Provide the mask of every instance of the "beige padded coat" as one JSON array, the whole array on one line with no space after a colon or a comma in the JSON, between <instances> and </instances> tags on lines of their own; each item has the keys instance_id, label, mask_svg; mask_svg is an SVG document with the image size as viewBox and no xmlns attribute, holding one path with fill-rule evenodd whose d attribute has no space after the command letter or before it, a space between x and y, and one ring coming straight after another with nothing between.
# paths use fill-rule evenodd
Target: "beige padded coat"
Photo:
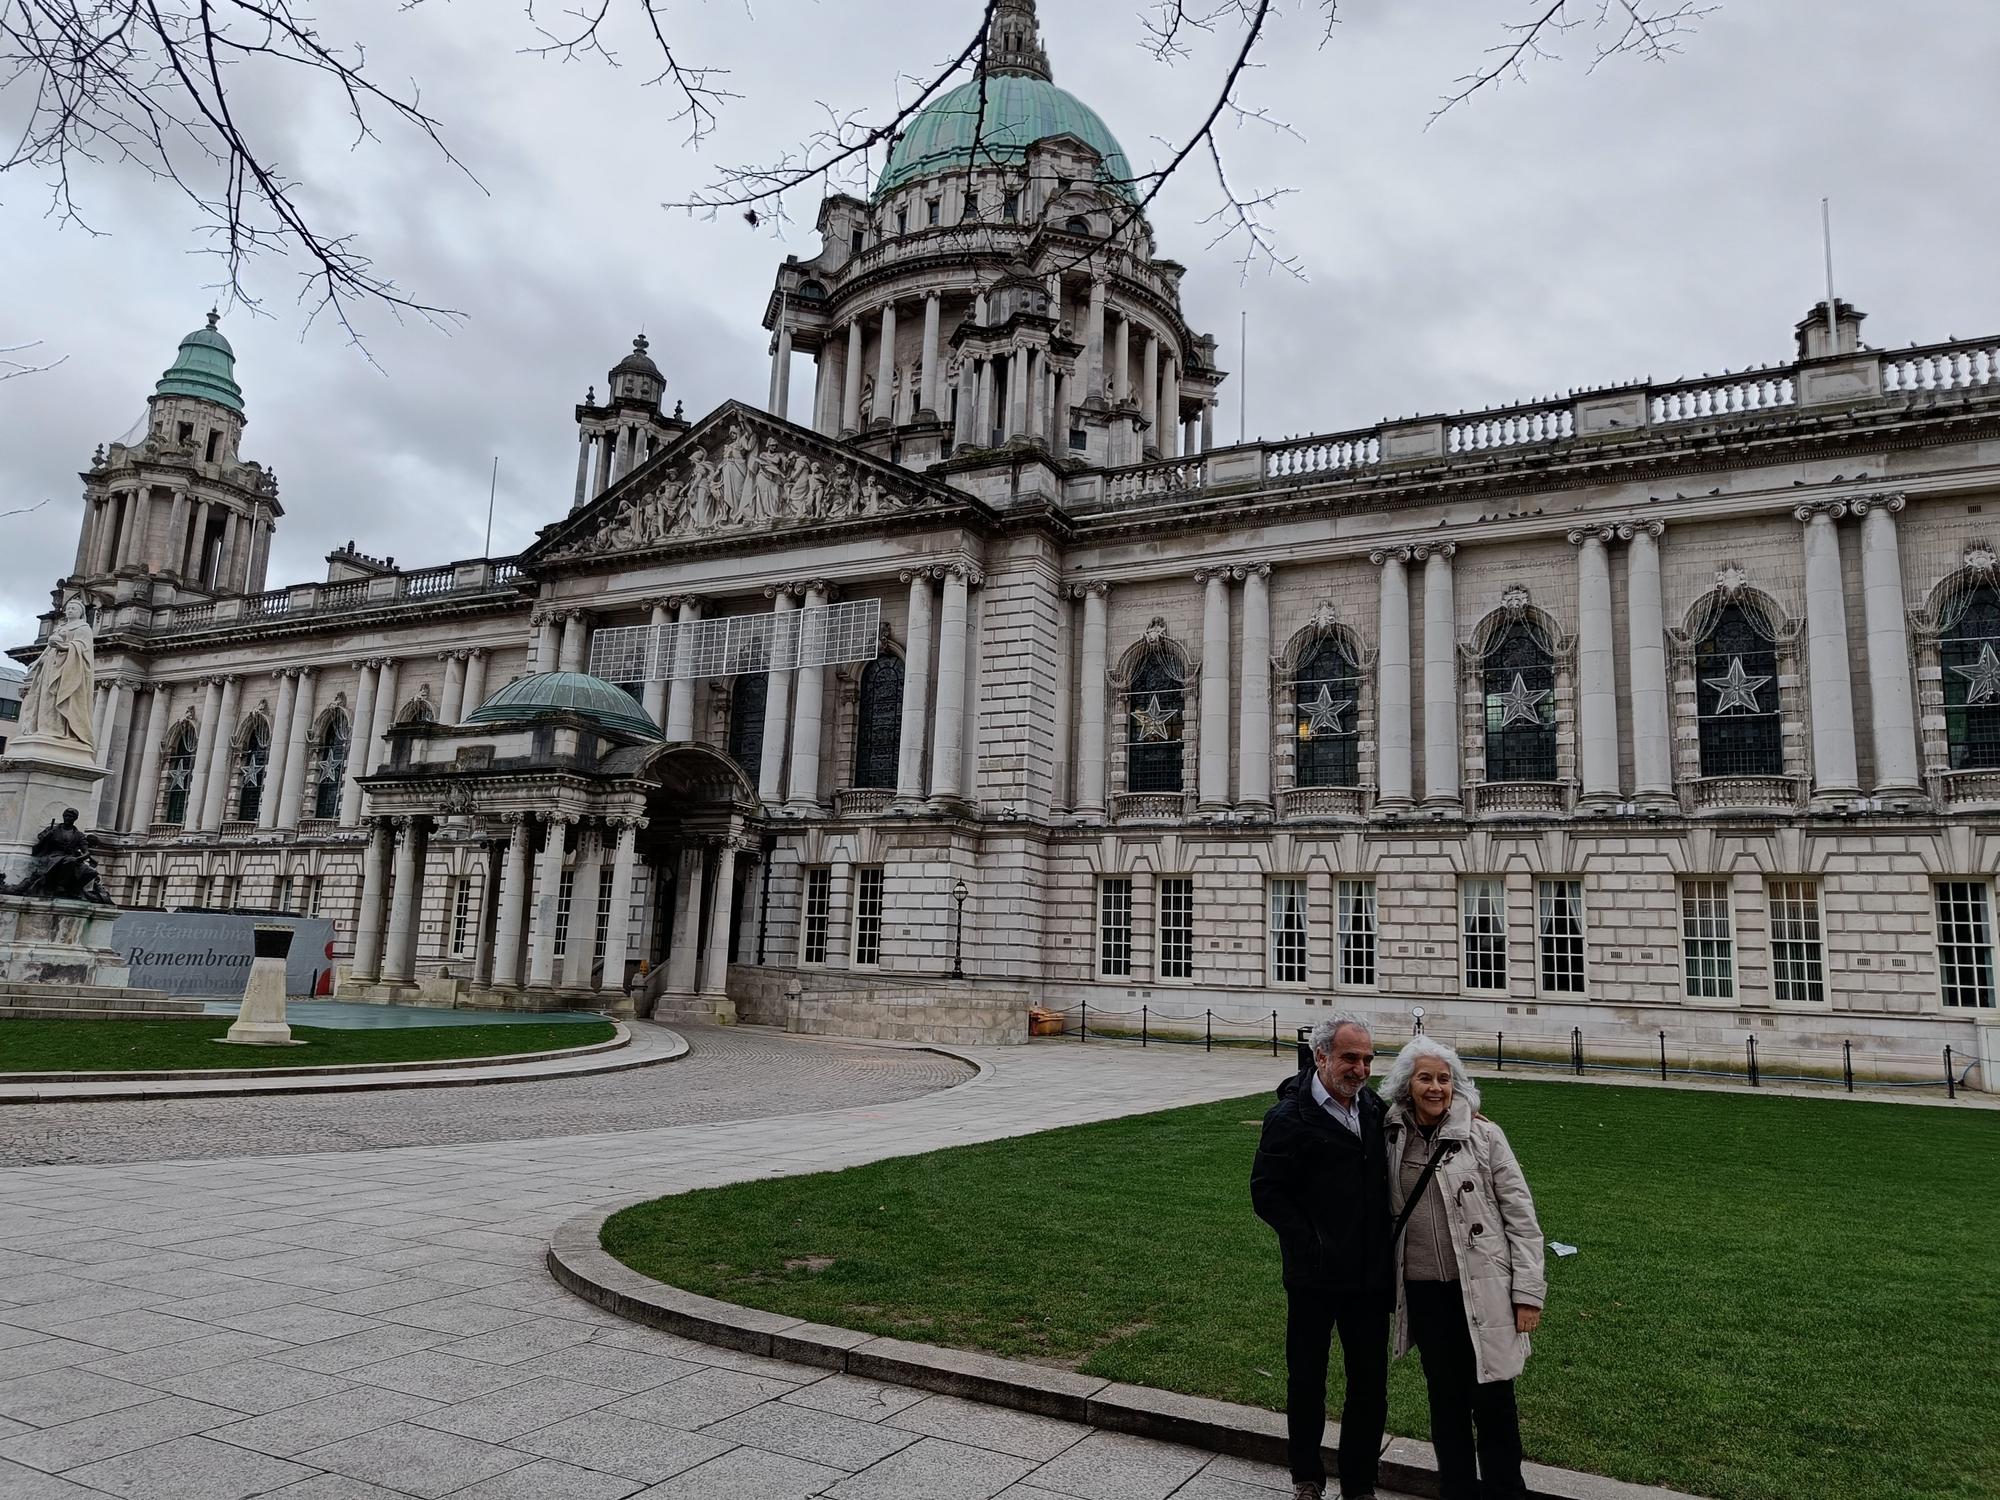
<instances>
[{"instance_id":1,"label":"beige padded coat","mask_svg":"<svg viewBox=\"0 0 2000 1500\"><path fill-rule=\"evenodd\" d=\"M1544 1242L1529 1187L1502 1130L1487 1119L1476 1118L1464 1097L1454 1097L1438 1142L1456 1142L1459 1148L1436 1171L1434 1181L1443 1198L1480 1383L1508 1380L1520 1374L1531 1348L1529 1338L1515 1329L1515 1305L1543 1306L1545 1300ZM1411 1118L1401 1104L1391 1105L1386 1120L1393 1214L1400 1215L1405 1204L1399 1164ZM1400 1242L1396 1254L1396 1354L1400 1357L1412 1347L1403 1292L1403 1256Z\"/></svg>"}]
</instances>

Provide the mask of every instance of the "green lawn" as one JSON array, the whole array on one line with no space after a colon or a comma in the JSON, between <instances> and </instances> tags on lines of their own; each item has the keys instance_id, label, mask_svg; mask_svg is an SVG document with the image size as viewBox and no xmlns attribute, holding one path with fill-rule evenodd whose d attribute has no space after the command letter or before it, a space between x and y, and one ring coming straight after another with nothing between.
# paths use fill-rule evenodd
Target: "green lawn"
<instances>
[{"instance_id":1,"label":"green lawn","mask_svg":"<svg viewBox=\"0 0 2000 1500\"><path fill-rule=\"evenodd\" d=\"M341 1029L293 1026L293 1038L309 1045L276 1048L216 1045L233 1023L230 1017L181 1020L0 1020L0 1072L115 1071L332 1066L485 1057L571 1048L610 1040L616 1034L610 1022L528 1023L368 1029Z\"/></svg>"},{"instance_id":2,"label":"green lawn","mask_svg":"<svg viewBox=\"0 0 2000 1500\"><path fill-rule=\"evenodd\" d=\"M1549 1257L1551 1308L1520 1388L1527 1452L1536 1460L1733 1500L1990 1498L2000 1463L2000 1115L1826 1100L1499 1081L1484 1085L1487 1112L1506 1127L1535 1189L1546 1234L1582 1248L1574 1258ZM605 1248L637 1269L691 1290L851 1328L1062 1364L1094 1375L1281 1408L1283 1301L1274 1236L1250 1212L1246 1182L1265 1096L893 1160L835 1174L757 1182L639 1204L605 1225ZM1415 1357L1393 1371L1391 1430L1421 1438L1428 1427Z\"/></svg>"}]
</instances>

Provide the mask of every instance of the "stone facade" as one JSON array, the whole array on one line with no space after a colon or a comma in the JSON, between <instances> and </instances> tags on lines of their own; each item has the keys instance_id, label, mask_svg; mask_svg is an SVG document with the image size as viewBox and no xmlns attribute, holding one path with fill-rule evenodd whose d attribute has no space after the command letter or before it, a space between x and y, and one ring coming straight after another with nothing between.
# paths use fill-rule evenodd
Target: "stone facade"
<instances>
[{"instance_id":1,"label":"stone facade","mask_svg":"<svg viewBox=\"0 0 2000 1500\"><path fill-rule=\"evenodd\" d=\"M695 421L660 409L665 380L641 344L580 407L577 485L526 553L410 570L343 548L323 582L262 589L275 482L236 458L242 414L216 406L217 454L177 430L192 396L157 395L151 435L90 469L76 571L61 584L95 600L106 777L95 819L114 892L129 902L290 908L333 918L354 993L446 1003L568 1004L615 992L680 1013L771 1012L763 969L842 975L839 993L905 993L952 972L1049 1007L1306 1021L1335 1003L1404 1030L1420 1004L1431 1030L1565 1050L1576 1028L1596 1046L1735 1057L1747 1035L1822 1062L1850 1038L1864 1069L1934 1071L1946 1045L1973 1056L1995 1005L1994 875L2000 870L2000 570L1984 508L2000 499L2000 339L1877 352L1846 304L1808 315L1791 361L1742 375L1626 388L1268 444L1210 445L1215 345L1180 318L1177 267L1105 182L1097 148L1064 134L978 174L905 175L873 201L829 199L821 256L781 266L766 313L775 363L764 411L729 402ZM463 722L516 678L588 669L607 632L649 625L654 642L719 642L695 667L612 670L658 732L644 744L560 715L533 732ZM799 610L879 606L878 656L798 668L767 654ZM181 519L197 501L239 520L230 569L188 568ZM804 351L820 372L805 422L791 421L790 367ZM595 912L602 955L572 956L570 911Z\"/></svg>"}]
</instances>

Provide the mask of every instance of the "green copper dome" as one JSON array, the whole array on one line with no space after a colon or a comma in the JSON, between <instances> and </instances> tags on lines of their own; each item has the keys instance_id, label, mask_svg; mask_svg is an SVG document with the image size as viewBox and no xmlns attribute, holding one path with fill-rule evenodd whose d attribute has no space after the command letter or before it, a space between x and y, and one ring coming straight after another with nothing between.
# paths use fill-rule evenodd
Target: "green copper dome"
<instances>
[{"instance_id":1,"label":"green copper dome","mask_svg":"<svg viewBox=\"0 0 2000 1500\"><path fill-rule=\"evenodd\" d=\"M978 78L954 88L921 110L894 146L877 186L877 195L926 177L965 168L971 156L976 126L981 137L978 165L1018 166L1025 163L1028 148L1037 141L1063 134L1075 135L1103 156L1101 175L1107 188L1128 202L1134 199L1128 179L1133 175L1119 144L1099 116L1077 98L1042 77L1002 73L986 77L983 122Z\"/></svg>"},{"instance_id":2,"label":"green copper dome","mask_svg":"<svg viewBox=\"0 0 2000 1500\"><path fill-rule=\"evenodd\" d=\"M156 394L188 396L209 400L240 413L244 410L242 392L234 377L234 352L228 341L217 329L218 313L211 311L205 328L195 330L181 340L176 361L162 376L156 386Z\"/></svg>"},{"instance_id":3,"label":"green copper dome","mask_svg":"<svg viewBox=\"0 0 2000 1500\"><path fill-rule=\"evenodd\" d=\"M584 717L605 730L638 739L656 741L663 736L624 689L591 675L571 672L550 672L530 675L503 686L463 720L465 724L508 724L532 721L550 713L572 713Z\"/></svg>"}]
</instances>

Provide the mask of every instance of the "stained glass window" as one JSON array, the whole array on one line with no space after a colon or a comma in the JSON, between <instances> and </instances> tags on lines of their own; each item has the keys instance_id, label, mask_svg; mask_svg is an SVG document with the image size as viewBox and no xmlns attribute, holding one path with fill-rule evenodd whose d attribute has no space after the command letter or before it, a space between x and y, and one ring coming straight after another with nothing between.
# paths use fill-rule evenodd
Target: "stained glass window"
<instances>
[{"instance_id":1,"label":"stained glass window","mask_svg":"<svg viewBox=\"0 0 2000 1500\"><path fill-rule=\"evenodd\" d=\"M1702 776L1783 775L1783 755L1775 652L1772 642L1759 631L1743 605L1727 605L1696 647L1697 706L1701 772Z\"/></svg>"},{"instance_id":2,"label":"stained glass window","mask_svg":"<svg viewBox=\"0 0 2000 1500\"><path fill-rule=\"evenodd\" d=\"M314 818L333 819L339 816L341 795L349 756L349 727L343 715L335 714L328 719L314 748L313 773Z\"/></svg>"},{"instance_id":3,"label":"stained glass window","mask_svg":"<svg viewBox=\"0 0 2000 1500\"><path fill-rule=\"evenodd\" d=\"M1294 680L1294 713L1297 748L1295 784L1301 787L1350 787L1358 784L1358 732L1359 670L1343 643L1337 637L1327 636L1301 662Z\"/></svg>"},{"instance_id":4,"label":"stained glass window","mask_svg":"<svg viewBox=\"0 0 2000 1500\"><path fill-rule=\"evenodd\" d=\"M163 819L167 823L186 824L189 812L189 795L196 760L197 738L195 729L190 725L183 725L177 733L168 752L164 776L166 791Z\"/></svg>"},{"instance_id":5,"label":"stained glass window","mask_svg":"<svg viewBox=\"0 0 2000 1500\"><path fill-rule=\"evenodd\" d=\"M1984 583L1975 590L1957 621L1941 634L1940 644L1949 762L1952 770L2000 768L2000 593Z\"/></svg>"},{"instance_id":6,"label":"stained glass window","mask_svg":"<svg viewBox=\"0 0 2000 1500\"><path fill-rule=\"evenodd\" d=\"M1185 696L1182 668L1168 650L1153 649L1140 662L1131 677L1126 694L1127 738L1127 790L1135 792L1180 792L1183 788Z\"/></svg>"},{"instance_id":7,"label":"stained glass window","mask_svg":"<svg viewBox=\"0 0 2000 1500\"><path fill-rule=\"evenodd\" d=\"M268 727L260 720L254 721L246 733L238 755L236 817L238 821L253 822L258 818L269 764L270 744Z\"/></svg>"},{"instance_id":8,"label":"stained glass window","mask_svg":"<svg viewBox=\"0 0 2000 1500\"><path fill-rule=\"evenodd\" d=\"M1490 782L1551 781L1557 779L1553 657L1540 633L1525 621L1516 621L1488 646L1483 662L1486 727L1486 780Z\"/></svg>"},{"instance_id":9,"label":"stained glass window","mask_svg":"<svg viewBox=\"0 0 2000 1500\"><path fill-rule=\"evenodd\" d=\"M864 788L894 788L897 779L905 673L903 658L892 655L882 655L865 667L860 680L853 785Z\"/></svg>"},{"instance_id":10,"label":"stained glass window","mask_svg":"<svg viewBox=\"0 0 2000 1500\"><path fill-rule=\"evenodd\" d=\"M765 726L768 676L760 671L752 671L732 679L729 705L728 752L746 771L754 782L757 778Z\"/></svg>"}]
</instances>

